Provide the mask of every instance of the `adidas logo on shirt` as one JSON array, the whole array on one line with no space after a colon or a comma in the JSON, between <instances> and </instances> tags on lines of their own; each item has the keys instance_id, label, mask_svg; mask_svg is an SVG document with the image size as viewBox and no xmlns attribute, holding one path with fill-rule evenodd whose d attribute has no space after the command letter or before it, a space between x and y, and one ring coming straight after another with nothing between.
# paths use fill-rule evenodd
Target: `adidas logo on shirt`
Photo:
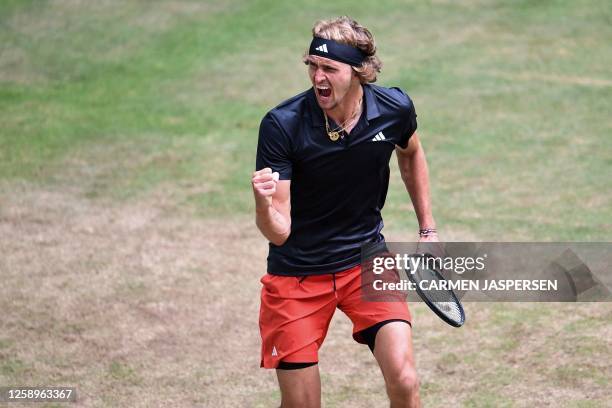
<instances>
[{"instance_id":1,"label":"adidas logo on shirt","mask_svg":"<svg viewBox=\"0 0 612 408\"><path fill-rule=\"evenodd\" d=\"M278 354L275 346L273 346L273 349L271 355L274 356L278 356Z\"/></svg>"},{"instance_id":2,"label":"adidas logo on shirt","mask_svg":"<svg viewBox=\"0 0 612 408\"><path fill-rule=\"evenodd\" d=\"M372 141L381 141L386 139L383 133L381 132L379 132L373 139L372 137Z\"/></svg>"},{"instance_id":3,"label":"adidas logo on shirt","mask_svg":"<svg viewBox=\"0 0 612 408\"><path fill-rule=\"evenodd\" d=\"M328 50L326 44L324 44L316 48L315 49L315 50L323 52L328 53Z\"/></svg>"}]
</instances>

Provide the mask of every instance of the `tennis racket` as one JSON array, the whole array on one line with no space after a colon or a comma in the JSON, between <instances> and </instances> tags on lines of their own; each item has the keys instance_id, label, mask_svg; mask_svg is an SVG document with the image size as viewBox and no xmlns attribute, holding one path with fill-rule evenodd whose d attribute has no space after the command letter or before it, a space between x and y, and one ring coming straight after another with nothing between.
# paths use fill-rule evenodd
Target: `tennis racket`
<instances>
[{"instance_id":1,"label":"tennis racket","mask_svg":"<svg viewBox=\"0 0 612 408\"><path fill-rule=\"evenodd\" d=\"M432 311L448 324L455 327L461 327L465 321L465 313L462 305L452 289L444 287L438 283L446 280L442 274L434 268L427 266L435 264L432 262L427 262L427 259L434 258L432 254L424 253L410 255L411 258L420 258L419 267L412 271L406 271L408 278L415 286L416 292Z\"/></svg>"}]
</instances>

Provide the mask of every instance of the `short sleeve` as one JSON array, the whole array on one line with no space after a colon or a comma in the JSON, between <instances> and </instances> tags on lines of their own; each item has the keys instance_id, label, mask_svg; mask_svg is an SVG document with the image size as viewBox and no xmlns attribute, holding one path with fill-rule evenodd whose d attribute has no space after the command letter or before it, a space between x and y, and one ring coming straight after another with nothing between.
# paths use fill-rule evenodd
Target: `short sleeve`
<instances>
[{"instance_id":1,"label":"short sleeve","mask_svg":"<svg viewBox=\"0 0 612 408\"><path fill-rule=\"evenodd\" d=\"M402 122L404 124L402 133L398 145L402 148L406 148L408 144L409 139L414 133L417 129L416 111L413 103L409 96L402 91L398 89L399 92L401 92L402 100L401 108Z\"/></svg>"},{"instance_id":2,"label":"short sleeve","mask_svg":"<svg viewBox=\"0 0 612 408\"><path fill-rule=\"evenodd\" d=\"M279 180L290 180L292 175L292 167L290 141L271 115L267 114L263 119L260 126L258 143L256 157L256 170L260 170L267 167L271 168L273 172L279 172Z\"/></svg>"}]
</instances>

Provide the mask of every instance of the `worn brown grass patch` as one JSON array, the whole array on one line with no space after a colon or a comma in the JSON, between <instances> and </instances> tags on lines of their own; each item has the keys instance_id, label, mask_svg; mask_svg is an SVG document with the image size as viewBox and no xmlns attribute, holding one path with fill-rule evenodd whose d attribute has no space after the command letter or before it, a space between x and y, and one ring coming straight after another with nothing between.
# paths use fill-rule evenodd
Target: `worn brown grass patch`
<instances>
[{"instance_id":1,"label":"worn brown grass patch","mask_svg":"<svg viewBox=\"0 0 612 408\"><path fill-rule=\"evenodd\" d=\"M0 384L74 385L78 388L79 406L274 406L279 401L273 372L259 369L258 317L260 278L265 268L266 246L249 217L203 221L174 206L163 192L156 191L139 201L119 204L87 199L75 192L44 189L26 184L4 185L0 212L1 286ZM608 403L605 386L612 377L610 366L610 304L495 304L475 303L466 305L469 322L459 331L445 326L421 304L411 305L415 319L414 341L424 400L427 405L497 405L510 401L517 406L554 405L560 400ZM386 406L383 380L368 349L352 341L350 320L338 312L320 354L325 406Z\"/></svg>"}]
</instances>

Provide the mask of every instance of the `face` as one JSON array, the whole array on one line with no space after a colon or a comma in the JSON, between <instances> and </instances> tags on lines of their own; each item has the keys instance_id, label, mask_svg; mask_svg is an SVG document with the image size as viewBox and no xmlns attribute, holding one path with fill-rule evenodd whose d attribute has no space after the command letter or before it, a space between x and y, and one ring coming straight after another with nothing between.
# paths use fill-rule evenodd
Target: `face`
<instances>
[{"instance_id":1,"label":"face","mask_svg":"<svg viewBox=\"0 0 612 408\"><path fill-rule=\"evenodd\" d=\"M318 56L308 55L307 61L309 76L315 91L316 96L318 103L322 109L327 110L333 109L339 105L352 87L359 85L359 81L350 65Z\"/></svg>"}]
</instances>

